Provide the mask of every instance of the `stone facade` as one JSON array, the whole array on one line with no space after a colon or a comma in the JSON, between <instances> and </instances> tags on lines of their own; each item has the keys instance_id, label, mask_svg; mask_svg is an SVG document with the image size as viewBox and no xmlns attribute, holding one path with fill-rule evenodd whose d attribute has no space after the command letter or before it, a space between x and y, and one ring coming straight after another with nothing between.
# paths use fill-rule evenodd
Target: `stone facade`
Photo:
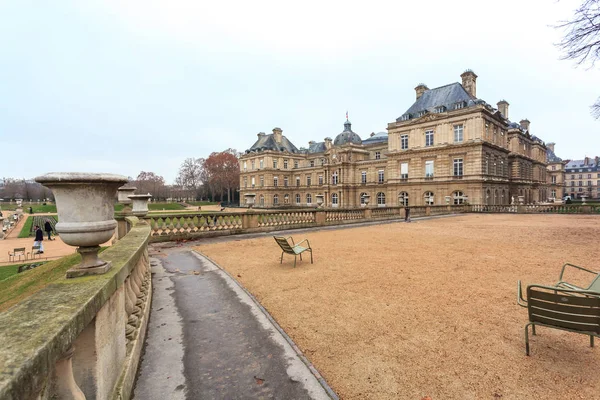
<instances>
[{"instance_id":1,"label":"stone facade","mask_svg":"<svg viewBox=\"0 0 600 400\"><path fill-rule=\"evenodd\" d=\"M259 132L257 141L240 159L240 198L243 206L245 194L256 194L256 207L315 207L317 194L324 195L324 207L354 207L368 204L376 206L461 204L466 201L475 204L509 204L520 195L526 203L546 201L549 194L546 179L546 147L543 141L531 135L528 120L515 123L508 120L508 101L500 101L497 109L476 97L476 74L469 70L461 75L462 82L431 89L422 83L416 87L416 101L406 112L387 126L388 133L382 132L363 140L353 131L348 120L344 123L344 131L333 139L326 137L323 142L309 142L309 147L297 149L283 134L280 128L275 128L270 136Z\"/></svg>"},{"instance_id":2,"label":"stone facade","mask_svg":"<svg viewBox=\"0 0 600 400\"><path fill-rule=\"evenodd\" d=\"M554 152L555 143L547 143L547 180L549 195L549 201L554 201L564 199L565 193L565 167L567 162L556 156Z\"/></svg>"},{"instance_id":3,"label":"stone facade","mask_svg":"<svg viewBox=\"0 0 600 400\"><path fill-rule=\"evenodd\" d=\"M584 197L589 198L596 199L600 198L600 164L598 156L593 158L587 157L581 160L571 160L565 164L565 193L575 199Z\"/></svg>"}]
</instances>

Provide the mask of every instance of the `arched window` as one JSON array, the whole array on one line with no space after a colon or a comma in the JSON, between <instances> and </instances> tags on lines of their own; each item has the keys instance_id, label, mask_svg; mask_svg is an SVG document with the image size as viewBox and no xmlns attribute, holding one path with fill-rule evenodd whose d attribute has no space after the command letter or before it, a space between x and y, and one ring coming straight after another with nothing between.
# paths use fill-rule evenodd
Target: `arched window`
<instances>
[{"instance_id":1,"label":"arched window","mask_svg":"<svg viewBox=\"0 0 600 400\"><path fill-rule=\"evenodd\" d=\"M309 192L306 196L306 201L307 205L311 205L312 203L312 196Z\"/></svg>"},{"instance_id":2,"label":"arched window","mask_svg":"<svg viewBox=\"0 0 600 400\"><path fill-rule=\"evenodd\" d=\"M424 193L424 201L425 205L433 205L434 203L434 193L430 191L428 191Z\"/></svg>"},{"instance_id":3,"label":"arched window","mask_svg":"<svg viewBox=\"0 0 600 400\"><path fill-rule=\"evenodd\" d=\"M284 197L284 204L288 204L289 202L289 194L285 194Z\"/></svg>"},{"instance_id":4,"label":"arched window","mask_svg":"<svg viewBox=\"0 0 600 400\"><path fill-rule=\"evenodd\" d=\"M337 193L333 193L331 197L332 208L333 207L337 207L338 205L338 195Z\"/></svg>"},{"instance_id":5,"label":"arched window","mask_svg":"<svg viewBox=\"0 0 600 400\"><path fill-rule=\"evenodd\" d=\"M464 193L461 191L457 191L453 192L453 204L455 205L459 205L464 203Z\"/></svg>"},{"instance_id":6,"label":"arched window","mask_svg":"<svg viewBox=\"0 0 600 400\"><path fill-rule=\"evenodd\" d=\"M405 206L405 207L409 205L409 194L406 192L401 192L399 195L399 205L401 206Z\"/></svg>"},{"instance_id":7,"label":"arched window","mask_svg":"<svg viewBox=\"0 0 600 400\"><path fill-rule=\"evenodd\" d=\"M265 198L264 200L264 195L260 195L259 198L259 204L262 206L264 206Z\"/></svg>"},{"instance_id":8,"label":"arched window","mask_svg":"<svg viewBox=\"0 0 600 400\"><path fill-rule=\"evenodd\" d=\"M278 196L276 193L273 197L273 205L277 205L279 201L278 200Z\"/></svg>"},{"instance_id":9,"label":"arched window","mask_svg":"<svg viewBox=\"0 0 600 400\"><path fill-rule=\"evenodd\" d=\"M359 200L360 198L360 205L362 206L366 206L365 200L365 196L367 196L367 193L363 192L364 193L360 193Z\"/></svg>"},{"instance_id":10,"label":"arched window","mask_svg":"<svg viewBox=\"0 0 600 400\"><path fill-rule=\"evenodd\" d=\"M301 196L300 194L296 194L295 198L296 202L296 204L300 204L301 202Z\"/></svg>"},{"instance_id":11,"label":"arched window","mask_svg":"<svg viewBox=\"0 0 600 400\"><path fill-rule=\"evenodd\" d=\"M332 183L333 185L337 185L338 183L338 172L336 171L335 170L332 174Z\"/></svg>"},{"instance_id":12,"label":"arched window","mask_svg":"<svg viewBox=\"0 0 600 400\"><path fill-rule=\"evenodd\" d=\"M385 197L385 193L381 192L380 191L377 195L377 203L378 207L385 207L386 203Z\"/></svg>"},{"instance_id":13,"label":"arched window","mask_svg":"<svg viewBox=\"0 0 600 400\"><path fill-rule=\"evenodd\" d=\"M494 204L492 202L492 197L491 190L489 189L487 189L486 194L486 200L485 204L488 205Z\"/></svg>"}]
</instances>

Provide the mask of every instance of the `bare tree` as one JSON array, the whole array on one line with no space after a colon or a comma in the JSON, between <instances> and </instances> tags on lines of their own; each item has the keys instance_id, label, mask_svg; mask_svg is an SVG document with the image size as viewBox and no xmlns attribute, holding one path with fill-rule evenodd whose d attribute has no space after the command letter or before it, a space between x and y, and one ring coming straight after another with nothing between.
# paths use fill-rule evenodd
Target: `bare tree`
<instances>
[{"instance_id":1,"label":"bare tree","mask_svg":"<svg viewBox=\"0 0 600 400\"><path fill-rule=\"evenodd\" d=\"M182 164L175 182L179 186L192 192L195 197L202 182L202 176L204 159L200 158L196 159L192 158L187 158Z\"/></svg>"},{"instance_id":2,"label":"bare tree","mask_svg":"<svg viewBox=\"0 0 600 400\"><path fill-rule=\"evenodd\" d=\"M583 0L582 4L575 10L572 20L564 21L556 27L565 30L565 34L562 41L556 45L564 52L562 59L575 61L577 65L584 65L589 64L591 69L600 57L600 0ZM600 98L591 106L591 112L595 119L600 118Z\"/></svg>"}]
</instances>

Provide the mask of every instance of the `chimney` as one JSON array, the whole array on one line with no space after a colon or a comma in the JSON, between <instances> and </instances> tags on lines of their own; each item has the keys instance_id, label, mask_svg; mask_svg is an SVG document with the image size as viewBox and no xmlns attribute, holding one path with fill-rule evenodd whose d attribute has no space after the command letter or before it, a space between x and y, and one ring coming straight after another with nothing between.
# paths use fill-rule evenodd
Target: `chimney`
<instances>
[{"instance_id":1,"label":"chimney","mask_svg":"<svg viewBox=\"0 0 600 400\"><path fill-rule=\"evenodd\" d=\"M260 132L257 134L258 138L260 138L265 136L265 133L264 132Z\"/></svg>"},{"instance_id":2,"label":"chimney","mask_svg":"<svg viewBox=\"0 0 600 400\"><path fill-rule=\"evenodd\" d=\"M417 87L415 87L416 94L416 98L417 100L422 96L425 91L429 90L429 89L424 83L420 83Z\"/></svg>"},{"instance_id":3,"label":"chimney","mask_svg":"<svg viewBox=\"0 0 600 400\"><path fill-rule=\"evenodd\" d=\"M506 100L502 100L497 103L498 110L500 111L504 118L509 118L508 112L509 104Z\"/></svg>"},{"instance_id":4,"label":"chimney","mask_svg":"<svg viewBox=\"0 0 600 400\"><path fill-rule=\"evenodd\" d=\"M375 135L375 134L373 131L370 135L370 137L376 136Z\"/></svg>"},{"instance_id":5,"label":"chimney","mask_svg":"<svg viewBox=\"0 0 600 400\"><path fill-rule=\"evenodd\" d=\"M310 142L309 140L309 146L313 145L317 142L311 140Z\"/></svg>"},{"instance_id":6,"label":"chimney","mask_svg":"<svg viewBox=\"0 0 600 400\"><path fill-rule=\"evenodd\" d=\"M326 137L325 139L324 137L324 141L326 149L330 149L332 146L332 139L330 137Z\"/></svg>"},{"instance_id":7,"label":"chimney","mask_svg":"<svg viewBox=\"0 0 600 400\"><path fill-rule=\"evenodd\" d=\"M589 157L586 156L584 160L584 165L587 166L589 165L589 161L590 161Z\"/></svg>"},{"instance_id":8,"label":"chimney","mask_svg":"<svg viewBox=\"0 0 600 400\"><path fill-rule=\"evenodd\" d=\"M546 144L547 149L548 149L552 152L554 152L555 144L554 142L550 142Z\"/></svg>"},{"instance_id":9,"label":"chimney","mask_svg":"<svg viewBox=\"0 0 600 400\"><path fill-rule=\"evenodd\" d=\"M281 128L275 127L273 130L274 139L276 143L281 144L282 140L282 132Z\"/></svg>"},{"instance_id":10,"label":"chimney","mask_svg":"<svg viewBox=\"0 0 600 400\"><path fill-rule=\"evenodd\" d=\"M520 121L520 126L525 130L529 131L530 123L531 122L527 119L525 119Z\"/></svg>"},{"instance_id":11,"label":"chimney","mask_svg":"<svg viewBox=\"0 0 600 400\"><path fill-rule=\"evenodd\" d=\"M469 69L464 72L464 73L460 75L462 79L462 85L463 87L471 96L476 97L476 80L478 76L471 70Z\"/></svg>"},{"instance_id":12,"label":"chimney","mask_svg":"<svg viewBox=\"0 0 600 400\"><path fill-rule=\"evenodd\" d=\"M600 157L596 156L594 158L595 165L598 166L599 158Z\"/></svg>"}]
</instances>

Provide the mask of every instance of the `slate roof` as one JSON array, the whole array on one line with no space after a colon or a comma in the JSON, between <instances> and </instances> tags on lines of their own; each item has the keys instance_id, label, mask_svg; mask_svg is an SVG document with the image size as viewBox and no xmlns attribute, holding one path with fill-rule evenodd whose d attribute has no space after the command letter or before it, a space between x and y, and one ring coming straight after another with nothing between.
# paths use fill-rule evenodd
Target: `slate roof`
<instances>
[{"instance_id":1,"label":"slate roof","mask_svg":"<svg viewBox=\"0 0 600 400\"><path fill-rule=\"evenodd\" d=\"M362 141L359 135L355 133L351 130L351 124L348 119L344 124L344 131L336 136L334 141L334 145L338 146L339 145L343 145L348 143L361 144Z\"/></svg>"},{"instance_id":2,"label":"slate roof","mask_svg":"<svg viewBox=\"0 0 600 400\"><path fill-rule=\"evenodd\" d=\"M587 172L587 169L591 169L595 172L598 168L598 166L595 162L594 158L590 157L588 165L585 165L585 160L572 160L570 161L566 164L565 169L582 169Z\"/></svg>"},{"instance_id":3,"label":"slate roof","mask_svg":"<svg viewBox=\"0 0 600 400\"><path fill-rule=\"evenodd\" d=\"M453 110L455 104L462 101L466 103L466 107L472 106L482 101L470 95L459 82L450 84L432 89L426 90L421 96L403 115L409 114L411 118L416 118L421 111L435 112L436 107L444 106L448 110ZM402 121L402 116L397 119L397 121Z\"/></svg>"},{"instance_id":4,"label":"slate roof","mask_svg":"<svg viewBox=\"0 0 600 400\"><path fill-rule=\"evenodd\" d=\"M323 142L319 142L317 143L313 142L309 144L308 153L318 153L325 152L326 150L325 143Z\"/></svg>"},{"instance_id":5,"label":"slate roof","mask_svg":"<svg viewBox=\"0 0 600 400\"><path fill-rule=\"evenodd\" d=\"M282 141L278 144L275 140L273 134L260 134L258 140L252 145L250 149L246 150L246 153L262 151L270 150L277 151L286 151L292 153L298 153L300 152L293 143L284 136L282 136Z\"/></svg>"},{"instance_id":6,"label":"slate roof","mask_svg":"<svg viewBox=\"0 0 600 400\"><path fill-rule=\"evenodd\" d=\"M552 150L548 148L546 151L546 159L547 163L551 163L562 162L562 159L555 154Z\"/></svg>"},{"instance_id":7,"label":"slate roof","mask_svg":"<svg viewBox=\"0 0 600 400\"><path fill-rule=\"evenodd\" d=\"M362 141L362 144L367 145L369 145L379 143L383 143L388 141L388 136L387 132L380 132Z\"/></svg>"}]
</instances>

